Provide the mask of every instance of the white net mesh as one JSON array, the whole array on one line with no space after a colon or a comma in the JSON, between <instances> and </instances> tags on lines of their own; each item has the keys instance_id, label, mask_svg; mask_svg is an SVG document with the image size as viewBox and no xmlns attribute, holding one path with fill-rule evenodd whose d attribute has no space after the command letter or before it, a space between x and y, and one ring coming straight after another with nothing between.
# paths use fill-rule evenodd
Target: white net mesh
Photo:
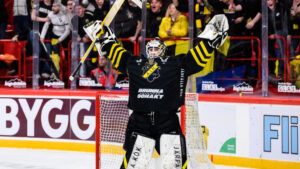
<instances>
[{"instance_id":1,"label":"white net mesh","mask_svg":"<svg viewBox=\"0 0 300 169\"><path fill-rule=\"evenodd\" d=\"M122 148L123 143L125 140L125 133L129 116L129 109L127 108L127 104L128 96L104 95L100 97L100 154L101 154L100 158L101 160L100 164L102 169L116 169L120 168L123 159L123 155L126 154Z\"/></svg>"},{"instance_id":2,"label":"white net mesh","mask_svg":"<svg viewBox=\"0 0 300 169\"><path fill-rule=\"evenodd\" d=\"M198 95L196 94L186 94L185 107L186 111L185 112L186 134L186 139L189 168L194 169L216 169L208 158L208 156L206 152L206 148L203 136L203 134L199 119L198 112Z\"/></svg>"},{"instance_id":3,"label":"white net mesh","mask_svg":"<svg viewBox=\"0 0 300 169\"><path fill-rule=\"evenodd\" d=\"M128 96L118 95L100 95L100 129L96 129L100 131L100 157L101 161L100 163L101 169L119 169L123 160L125 153L126 152L122 149L123 143L125 140L125 133L129 116L129 109L127 108L127 104ZM187 148L189 161L188 168L191 169L214 169L214 167L208 158L206 151L201 127L199 122L198 113L198 94L187 94L186 99L186 121L181 123L185 123L186 127L186 134ZM159 161L158 154L155 152L149 167L149 169L158 169Z\"/></svg>"}]
</instances>

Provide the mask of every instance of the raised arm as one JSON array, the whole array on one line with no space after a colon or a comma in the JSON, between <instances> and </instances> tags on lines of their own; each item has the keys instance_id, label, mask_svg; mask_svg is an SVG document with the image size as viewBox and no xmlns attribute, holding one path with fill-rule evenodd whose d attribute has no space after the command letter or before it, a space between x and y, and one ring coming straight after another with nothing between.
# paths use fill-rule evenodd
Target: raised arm
<instances>
[{"instance_id":1,"label":"raised arm","mask_svg":"<svg viewBox=\"0 0 300 169\"><path fill-rule=\"evenodd\" d=\"M42 30L41 35L41 37L39 38L44 39L48 30L50 23L50 21L46 22L45 21L45 25L44 23Z\"/></svg>"},{"instance_id":2,"label":"raised arm","mask_svg":"<svg viewBox=\"0 0 300 169\"><path fill-rule=\"evenodd\" d=\"M218 47L222 46L226 39L228 35L227 31L229 30L229 27L227 19L225 15L221 14L222 15L215 15L212 19L206 26L203 32L197 37L201 39L201 40L199 44L197 44L194 48L190 49L187 55L186 56L186 62L188 74L193 74L203 70L206 69L205 73L208 73L212 71L213 61L214 54L214 50L220 48Z\"/></svg>"},{"instance_id":3,"label":"raised arm","mask_svg":"<svg viewBox=\"0 0 300 169\"><path fill-rule=\"evenodd\" d=\"M91 22L84 27L84 29L88 36L92 39L96 38L98 33L100 33L103 28L103 34L96 41L95 45L98 51L99 55L104 56L111 60L113 67L125 74L127 73L127 62L128 58L132 56L132 54L126 50L118 43L117 42L116 37L112 30L108 27L104 25L102 29L101 27L101 21L98 20Z\"/></svg>"}]
</instances>

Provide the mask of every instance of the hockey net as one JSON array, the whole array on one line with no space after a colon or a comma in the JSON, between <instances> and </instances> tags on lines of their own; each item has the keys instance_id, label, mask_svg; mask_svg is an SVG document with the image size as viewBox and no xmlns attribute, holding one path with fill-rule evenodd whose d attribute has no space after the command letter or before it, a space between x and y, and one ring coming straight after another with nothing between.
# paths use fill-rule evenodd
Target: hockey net
<instances>
[{"instance_id":1,"label":"hockey net","mask_svg":"<svg viewBox=\"0 0 300 169\"><path fill-rule=\"evenodd\" d=\"M125 152L122 148L125 137L125 133L129 116L131 112L127 107L128 96L123 94L116 94L100 93L96 99L96 127L95 131L96 149L96 169L119 169L124 158ZM181 123L183 131L186 135L188 158L188 169L214 169L213 165L207 156L201 127L199 122L198 113L198 94L186 94L186 105L182 107L181 116ZM150 163L149 169L159 169L159 156L155 152Z\"/></svg>"}]
</instances>

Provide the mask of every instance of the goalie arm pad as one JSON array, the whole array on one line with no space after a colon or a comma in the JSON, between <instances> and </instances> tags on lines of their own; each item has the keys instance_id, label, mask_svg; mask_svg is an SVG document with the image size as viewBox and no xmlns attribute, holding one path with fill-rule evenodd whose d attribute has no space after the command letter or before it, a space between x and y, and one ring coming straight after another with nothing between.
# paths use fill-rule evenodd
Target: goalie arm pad
<instances>
[{"instance_id":1,"label":"goalie arm pad","mask_svg":"<svg viewBox=\"0 0 300 169\"><path fill-rule=\"evenodd\" d=\"M228 35L229 26L227 18L224 14L218 14L220 15L215 15L211 20L206 26L203 32L198 35L198 37L203 39L207 39L208 41L209 46L215 49L218 49L225 41Z\"/></svg>"},{"instance_id":2,"label":"goalie arm pad","mask_svg":"<svg viewBox=\"0 0 300 169\"><path fill-rule=\"evenodd\" d=\"M185 69L188 76L199 72L201 71L203 74L204 75L211 72L210 70L213 68L214 54L215 53L213 48L209 45L208 40L204 39L203 39L193 48L189 50L187 54L185 56L185 62L184 60L185 65Z\"/></svg>"}]
</instances>

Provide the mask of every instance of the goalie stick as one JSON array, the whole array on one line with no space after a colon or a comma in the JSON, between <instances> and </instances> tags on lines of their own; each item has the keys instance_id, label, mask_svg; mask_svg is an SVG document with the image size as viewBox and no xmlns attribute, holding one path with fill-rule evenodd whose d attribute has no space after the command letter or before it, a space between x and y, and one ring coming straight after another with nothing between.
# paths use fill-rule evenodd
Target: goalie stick
<instances>
[{"instance_id":1,"label":"goalie stick","mask_svg":"<svg viewBox=\"0 0 300 169\"><path fill-rule=\"evenodd\" d=\"M112 21L117 13L124 2L126 0L116 0L115 2L109 11L101 24L101 29L103 26L104 25L109 26ZM72 81L74 80L74 77L79 70L79 69L82 65L91 51L94 46L97 39L98 38L104 33L102 28L101 31L97 34L97 38L94 38L91 44L83 56L73 73L70 75L69 80Z\"/></svg>"}]
</instances>

